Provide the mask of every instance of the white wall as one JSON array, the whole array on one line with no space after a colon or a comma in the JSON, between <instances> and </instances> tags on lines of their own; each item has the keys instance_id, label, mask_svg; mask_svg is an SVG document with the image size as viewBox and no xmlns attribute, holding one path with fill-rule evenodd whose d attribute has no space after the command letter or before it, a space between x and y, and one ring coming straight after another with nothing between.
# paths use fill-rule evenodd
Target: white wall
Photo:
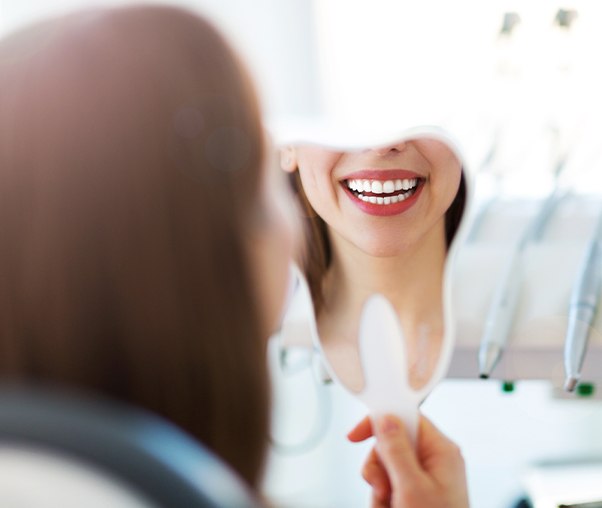
<instances>
[{"instance_id":1,"label":"white wall","mask_svg":"<svg viewBox=\"0 0 602 508\"><path fill-rule=\"evenodd\" d=\"M313 35L312 2L308 0L195 0L152 0L146 3L157 3L183 6L207 16L224 31L250 66L260 90L266 115L274 117L317 113L320 106L320 95L318 87L316 50ZM57 15L74 9L105 5L124 5L140 3L139 0L0 0L0 35L40 18Z\"/></svg>"},{"instance_id":2,"label":"white wall","mask_svg":"<svg viewBox=\"0 0 602 508\"><path fill-rule=\"evenodd\" d=\"M415 118L420 122L451 123L461 136L473 167L478 165L496 130L500 133L499 165L508 171L530 174L548 171L558 146L579 147L579 156L574 157L577 165L591 164L593 147L599 144L591 129L597 129L602 109L599 93L602 83L602 61L596 56L602 44L602 6L599 2L534 0L529 2L506 0L458 0L451 2L440 0L403 1L389 0L358 1L330 0L316 3L324 104L330 115L346 117L347 121L413 123ZM570 31L560 29L553 22L559 7L577 9L579 14ZM515 10L522 19L510 39L498 36L504 13ZM596 153L596 163L602 163L602 153ZM554 137L551 130L557 130L559 135Z\"/></svg>"}]
</instances>

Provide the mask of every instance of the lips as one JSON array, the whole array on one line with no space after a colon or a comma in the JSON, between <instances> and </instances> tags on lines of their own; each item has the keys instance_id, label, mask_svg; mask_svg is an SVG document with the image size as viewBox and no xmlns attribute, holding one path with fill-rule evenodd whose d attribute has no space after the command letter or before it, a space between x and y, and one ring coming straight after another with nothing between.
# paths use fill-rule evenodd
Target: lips
<instances>
[{"instance_id":1,"label":"lips","mask_svg":"<svg viewBox=\"0 0 602 508\"><path fill-rule=\"evenodd\" d=\"M371 215L384 216L396 215L404 212L415 203L426 180L425 178L413 172L405 170L363 170L347 176L341 184L353 203L366 213Z\"/></svg>"}]
</instances>

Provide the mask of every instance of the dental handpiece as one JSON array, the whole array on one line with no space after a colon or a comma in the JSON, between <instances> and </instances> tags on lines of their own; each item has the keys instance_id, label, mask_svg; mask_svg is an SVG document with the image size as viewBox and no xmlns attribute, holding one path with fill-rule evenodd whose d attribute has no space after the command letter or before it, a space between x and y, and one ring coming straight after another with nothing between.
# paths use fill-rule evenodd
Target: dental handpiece
<instances>
[{"instance_id":1,"label":"dental handpiece","mask_svg":"<svg viewBox=\"0 0 602 508\"><path fill-rule=\"evenodd\" d=\"M522 278L522 263L523 255L529 243L540 240L544 230L557 205L567 193L556 188L542 204L539 211L519 240L496 289L485 320L484 329L478 356L480 378L488 378L500 359L507 342L514 320L519 300Z\"/></svg>"},{"instance_id":2,"label":"dental handpiece","mask_svg":"<svg viewBox=\"0 0 602 508\"><path fill-rule=\"evenodd\" d=\"M569 310L569 319L565 341L564 355L565 373L565 390L570 392L574 390L581 376L581 371L587 348L591 328L595 318L600 295L602 272L600 265L602 261L602 247L600 243L600 225L587 249L576 283L572 291Z\"/></svg>"},{"instance_id":3,"label":"dental handpiece","mask_svg":"<svg viewBox=\"0 0 602 508\"><path fill-rule=\"evenodd\" d=\"M519 298L522 277L521 270L521 251L516 249L506 268L502 284L498 285L485 320L484 330L478 356L480 377L484 379L488 378L500 359L512 326Z\"/></svg>"}]
</instances>

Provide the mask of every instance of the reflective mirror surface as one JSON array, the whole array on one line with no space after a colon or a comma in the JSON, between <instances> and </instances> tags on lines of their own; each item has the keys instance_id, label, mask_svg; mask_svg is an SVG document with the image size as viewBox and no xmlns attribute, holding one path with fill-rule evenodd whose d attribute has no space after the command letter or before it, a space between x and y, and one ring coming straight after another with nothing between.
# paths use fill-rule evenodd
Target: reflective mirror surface
<instances>
[{"instance_id":1,"label":"reflective mirror surface","mask_svg":"<svg viewBox=\"0 0 602 508\"><path fill-rule=\"evenodd\" d=\"M396 310L403 333L408 360L409 382L414 390L425 387L436 370L446 337L444 305L444 279L449 250L464 213L466 188L462 162L455 148L445 137L427 132L381 146L343 151L313 144L288 146L281 150L281 167L289 173L305 218L306 240L300 263L310 288L320 344L332 372L350 391L359 392L365 386L358 349L358 329L363 306L367 298L376 293L384 295Z\"/></svg>"}]
</instances>

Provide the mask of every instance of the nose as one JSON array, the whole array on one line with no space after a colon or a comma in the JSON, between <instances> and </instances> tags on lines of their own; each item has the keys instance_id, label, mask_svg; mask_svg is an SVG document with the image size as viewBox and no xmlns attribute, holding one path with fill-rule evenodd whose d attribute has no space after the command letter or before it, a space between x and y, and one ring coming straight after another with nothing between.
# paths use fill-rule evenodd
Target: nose
<instances>
[{"instance_id":1,"label":"nose","mask_svg":"<svg viewBox=\"0 0 602 508\"><path fill-rule=\"evenodd\" d=\"M404 151L407 146L407 142L402 141L392 144L388 145L370 149L379 156L385 156L389 154Z\"/></svg>"}]
</instances>

